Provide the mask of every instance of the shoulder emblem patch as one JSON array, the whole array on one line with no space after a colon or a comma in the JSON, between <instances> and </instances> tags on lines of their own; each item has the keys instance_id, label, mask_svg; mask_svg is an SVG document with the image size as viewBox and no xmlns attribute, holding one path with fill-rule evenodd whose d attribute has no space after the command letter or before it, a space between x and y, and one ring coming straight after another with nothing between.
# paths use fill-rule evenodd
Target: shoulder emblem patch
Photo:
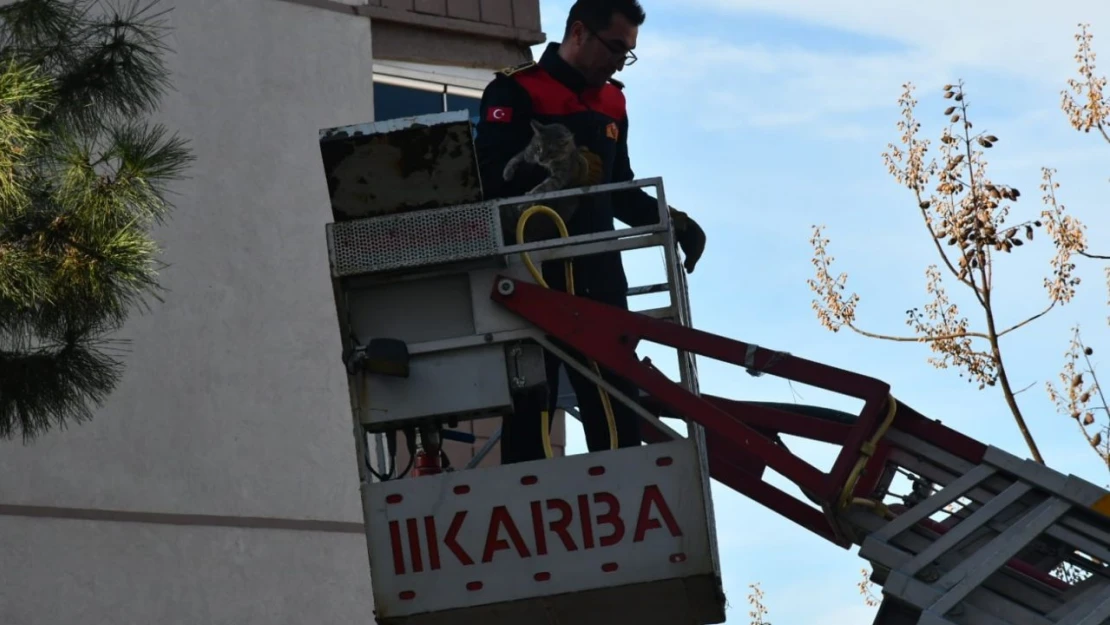
<instances>
[{"instance_id":1,"label":"shoulder emblem patch","mask_svg":"<svg viewBox=\"0 0 1110 625\"><path fill-rule=\"evenodd\" d=\"M610 122L605 129L606 137L611 140L615 141L619 139L619 128L615 122Z\"/></svg>"},{"instance_id":2,"label":"shoulder emblem patch","mask_svg":"<svg viewBox=\"0 0 1110 625\"><path fill-rule=\"evenodd\" d=\"M513 110L511 107L499 106L492 106L487 109L485 121L499 123L510 123L512 120L512 114Z\"/></svg>"},{"instance_id":3,"label":"shoulder emblem patch","mask_svg":"<svg viewBox=\"0 0 1110 625\"><path fill-rule=\"evenodd\" d=\"M510 76L521 71L536 65L536 61L530 61L514 66L510 66L497 71L496 73L506 76Z\"/></svg>"}]
</instances>

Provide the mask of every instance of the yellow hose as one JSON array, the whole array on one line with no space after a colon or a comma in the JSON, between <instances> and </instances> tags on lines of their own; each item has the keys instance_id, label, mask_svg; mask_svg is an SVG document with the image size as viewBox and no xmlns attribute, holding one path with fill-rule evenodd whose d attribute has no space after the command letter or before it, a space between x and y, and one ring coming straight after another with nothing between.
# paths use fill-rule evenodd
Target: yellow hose
<instances>
[{"instance_id":1,"label":"yellow hose","mask_svg":"<svg viewBox=\"0 0 1110 625\"><path fill-rule=\"evenodd\" d=\"M841 491L838 502L838 509L842 509L851 503L863 505L873 508L879 514L883 516L890 516L889 509L879 501L871 500L866 498L854 497L852 495L866 465L875 452L879 443L891 426L897 414L897 401L892 395L888 395L887 411L883 420L870 440L866 441L861 445L860 454Z\"/></svg>"},{"instance_id":2,"label":"yellow hose","mask_svg":"<svg viewBox=\"0 0 1110 625\"><path fill-rule=\"evenodd\" d=\"M524 232L527 221L535 214L542 213L550 217L555 223L561 237L569 236L564 220L552 208L542 205L534 205L525 210L517 221L516 238L518 244L522 244L524 239ZM597 385L604 410L608 427L610 442L610 449L617 449L618 443L614 414L608 394L601 385ZM551 459L554 455L550 439L550 416L547 411L541 411L543 444L546 457ZM533 262L527 252L522 252L521 256L528 270L537 283L545 288L550 288ZM572 260L568 258L564 261L567 289L568 294L575 295ZM596 361L590 360L590 364L595 374L600 378L602 377Z\"/></svg>"}]
</instances>

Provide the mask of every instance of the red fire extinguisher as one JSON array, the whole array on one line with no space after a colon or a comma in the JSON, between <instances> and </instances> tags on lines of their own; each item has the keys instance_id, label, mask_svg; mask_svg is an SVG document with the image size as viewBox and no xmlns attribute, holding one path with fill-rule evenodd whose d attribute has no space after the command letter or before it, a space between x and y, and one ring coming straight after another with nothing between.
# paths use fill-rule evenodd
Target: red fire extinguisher
<instances>
[{"instance_id":1,"label":"red fire extinguisher","mask_svg":"<svg viewBox=\"0 0 1110 625\"><path fill-rule=\"evenodd\" d=\"M420 428L420 446L414 458L413 469L410 474L415 477L440 474L444 469L442 463L442 439L437 428Z\"/></svg>"}]
</instances>

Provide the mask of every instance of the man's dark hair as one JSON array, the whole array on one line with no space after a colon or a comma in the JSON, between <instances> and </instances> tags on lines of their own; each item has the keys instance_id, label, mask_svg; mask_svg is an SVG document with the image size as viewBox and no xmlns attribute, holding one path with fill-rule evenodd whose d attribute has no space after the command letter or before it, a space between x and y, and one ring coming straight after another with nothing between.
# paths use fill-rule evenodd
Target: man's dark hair
<instances>
[{"instance_id":1,"label":"man's dark hair","mask_svg":"<svg viewBox=\"0 0 1110 625\"><path fill-rule=\"evenodd\" d=\"M596 33L608 28L614 14L619 13L636 26L641 26L647 17L638 0L576 0L569 12L566 23L564 37L569 35L574 23L580 21L589 29Z\"/></svg>"}]
</instances>

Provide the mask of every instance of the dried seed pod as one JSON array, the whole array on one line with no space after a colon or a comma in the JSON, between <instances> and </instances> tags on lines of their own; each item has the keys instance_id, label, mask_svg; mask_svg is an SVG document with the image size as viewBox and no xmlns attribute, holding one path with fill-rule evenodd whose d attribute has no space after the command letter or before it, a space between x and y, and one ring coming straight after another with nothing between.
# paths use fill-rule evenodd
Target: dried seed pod
<instances>
[{"instance_id":1,"label":"dried seed pod","mask_svg":"<svg viewBox=\"0 0 1110 625\"><path fill-rule=\"evenodd\" d=\"M1101 432L1098 432L1092 437L1091 444L1093 447L1097 447L1101 444L1102 440Z\"/></svg>"},{"instance_id":2,"label":"dried seed pod","mask_svg":"<svg viewBox=\"0 0 1110 625\"><path fill-rule=\"evenodd\" d=\"M1085 413L1083 420L1083 424L1087 426L1094 424L1095 419L1094 415L1091 413Z\"/></svg>"},{"instance_id":3,"label":"dried seed pod","mask_svg":"<svg viewBox=\"0 0 1110 625\"><path fill-rule=\"evenodd\" d=\"M985 138L988 142L995 143L999 140L996 136L992 135L987 135Z\"/></svg>"},{"instance_id":4,"label":"dried seed pod","mask_svg":"<svg viewBox=\"0 0 1110 625\"><path fill-rule=\"evenodd\" d=\"M1033 240L1034 234L1033 227L1029 225L1028 224L1025 228L1025 235L1028 240Z\"/></svg>"},{"instance_id":5,"label":"dried seed pod","mask_svg":"<svg viewBox=\"0 0 1110 625\"><path fill-rule=\"evenodd\" d=\"M960 118L960 114L953 114L950 119L952 123L958 122Z\"/></svg>"},{"instance_id":6,"label":"dried seed pod","mask_svg":"<svg viewBox=\"0 0 1110 625\"><path fill-rule=\"evenodd\" d=\"M1086 347L1084 351L1085 355L1089 356L1093 354L1093 349L1089 347Z\"/></svg>"},{"instance_id":7,"label":"dried seed pod","mask_svg":"<svg viewBox=\"0 0 1110 625\"><path fill-rule=\"evenodd\" d=\"M945 108L944 114L947 115L951 115L956 110L956 106L951 106L946 109Z\"/></svg>"}]
</instances>

